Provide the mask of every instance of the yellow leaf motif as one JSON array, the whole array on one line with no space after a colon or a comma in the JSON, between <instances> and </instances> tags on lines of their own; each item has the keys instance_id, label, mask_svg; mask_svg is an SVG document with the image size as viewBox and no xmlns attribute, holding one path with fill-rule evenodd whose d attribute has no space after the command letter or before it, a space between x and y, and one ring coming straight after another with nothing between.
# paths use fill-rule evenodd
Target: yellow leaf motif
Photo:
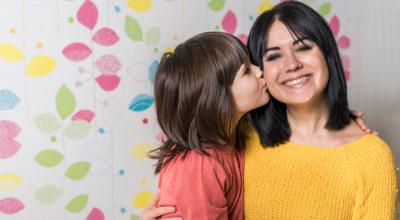
<instances>
[{"instance_id":1,"label":"yellow leaf motif","mask_svg":"<svg viewBox=\"0 0 400 220\"><path fill-rule=\"evenodd\" d=\"M6 61L12 63L20 61L24 59L24 56L20 49L11 44L6 43L4 44L0 44L0 57L1 57Z\"/></svg>"},{"instance_id":2,"label":"yellow leaf motif","mask_svg":"<svg viewBox=\"0 0 400 220\"><path fill-rule=\"evenodd\" d=\"M151 0L128 0L128 4L127 2L129 8L137 12L145 12L152 8L153 6L153 4Z\"/></svg>"},{"instance_id":3,"label":"yellow leaf motif","mask_svg":"<svg viewBox=\"0 0 400 220\"><path fill-rule=\"evenodd\" d=\"M264 11L269 10L273 7L273 3L269 0L264 0L259 6L257 10L259 14L263 13Z\"/></svg>"},{"instance_id":4,"label":"yellow leaf motif","mask_svg":"<svg viewBox=\"0 0 400 220\"><path fill-rule=\"evenodd\" d=\"M165 53L173 53L174 52L174 48L170 47L166 48L164 50Z\"/></svg>"},{"instance_id":5,"label":"yellow leaf motif","mask_svg":"<svg viewBox=\"0 0 400 220\"><path fill-rule=\"evenodd\" d=\"M153 145L150 144L145 142L141 142L136 144L130 149L130 153L133 158L137 160L143 160L148 159L147 153L151 150L153 149Z\"/></svg>"},{"instance_id":6,"label":"yellow leaf motif","mask_svg":"<svg viewBox=\"0 0 400 220\"><path fill-rule=\"evenodd\" d=\"M4 175L0 175L0 192L6 192L10 191L14 189L19 185L21 184L22 180L20 177L13 174L2 174Z\"/></svg>"},{"instance_id":7,"label":"yellow leaf motif","mask_svg":"<svg viewBox=\"0 0 400 220\"><path fill-rule=\"evenodd\" d=\"M153 199L154 198L154 194L152 192L144 190L144 191L141 192L137 194L135 198L131 201L131 203L133 207L141 209L146 208Z\"/></svg>"},{"instance_id":8,"label":"yellow leaf motif","mask_svg":"<svg viewBox=\"0 0 400 220\"><path fill-rule=\"evenodd\" d=\"M31 76L35 77L39 77L47 75L51 73L54 69L56 65L56 64L55 60L50 57L46 55L39 55L35 57L30 61L26 70L26 73Z\"/></svg>"}]
</instances>

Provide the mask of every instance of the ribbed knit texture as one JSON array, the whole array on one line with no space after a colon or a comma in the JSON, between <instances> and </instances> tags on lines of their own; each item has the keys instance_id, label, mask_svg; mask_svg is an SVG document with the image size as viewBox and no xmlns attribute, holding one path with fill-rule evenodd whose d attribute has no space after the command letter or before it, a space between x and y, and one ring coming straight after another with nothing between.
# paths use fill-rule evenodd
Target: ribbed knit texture
<instances>
[{"instance_id":1,"label":"ribbed knit texture","mask_svg":"<svg viewBox=\"0 0 400 220\"><path fill-rule=\"evenodd\" d=\"M245 218L250 220L265 219L293 220L298 219L314 220L319 219L333 220L346 219L371 219L375 220L395 218L397 187L396 173L390 148L377 136L369 134L351 143L338 147L319 147L302 145L289 142L274 148L263 148L256 133L254 132L247 146L245 156L245 173L244 184L245 206Z\"/></svg>"}]
</instances>

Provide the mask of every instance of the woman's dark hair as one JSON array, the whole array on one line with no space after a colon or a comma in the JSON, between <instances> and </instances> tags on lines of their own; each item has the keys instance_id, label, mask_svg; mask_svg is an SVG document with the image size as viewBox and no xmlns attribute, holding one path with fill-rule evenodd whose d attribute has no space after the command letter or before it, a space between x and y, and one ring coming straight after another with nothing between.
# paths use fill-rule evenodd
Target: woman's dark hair
<instances>
[{"instance_id":1,"label":"woman's dark hair","mask_svg":"<svg viewBox=\"0 0 400 220\"><path fill-rule=\"evenodd\" d=\"M310 7L303 3L295 1L286 1L275 6L270 10L266 11L257 18L251 29L247 44L251 62L264 70L263 61L264 52L267 47L268 37L268 33L272 25L276 21L281 21L288 29L294 38L299 39L305 38L311 40L317 45L324 55L325 60L327 64L329 75L329 79L324 93L328 108L329 116L325 128L332 130L340 130L350 123L351 118L354 118L348 106L346 81L342 64L336 42L328 24L319 14ZM262 144L266 147L279 145L289 140L291 134L291 130L288 122L286 110L286 105L271 97L270 102L266 105L250 112L251 121L259 136Z\"/></svg>"},{"instance_id":2,"label":"woman's dark hair","mask_svg":"<svg viewBox=\"0 0 400 220\"><path fill-rule=\"evenodd\" d=\"M158 122L167 139L160 147L150 152L150 158L158 160L155 171L156 174L179 153L187 153L192 150L201 154L210 155L205 151L205 147L210 146L224 147L226 145L230 145L240 149L244 144L246 122L243 118L236 127L234 121L237 116L235 105L231 92L231 86L237 72L244 63L250 63L246 47L240 40L233 36L222 32L206 32L195 36L180 45L171 53L165 53L162 57L155 76L154 88L155 104Z\"/></svg>"}]
</instances>

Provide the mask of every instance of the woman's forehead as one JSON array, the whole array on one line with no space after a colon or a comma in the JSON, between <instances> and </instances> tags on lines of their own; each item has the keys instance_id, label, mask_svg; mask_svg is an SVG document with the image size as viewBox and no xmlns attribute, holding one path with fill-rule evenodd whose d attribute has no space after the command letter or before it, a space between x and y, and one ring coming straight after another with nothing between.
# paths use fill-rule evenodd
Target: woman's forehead
<instances>
[{"instance_id":1,"label":"woman's forehead","mask_svg":"<svg viewBox=\"0 0 400 220\"><path fill-rule=\"evenodd\" d=\"M266 45L267 44L271 42L284 42L282 41L289 42L301 41L308 38L301 33L299 33L291 29L286 25L280 21L275 21L271 26L267 32L265 38Z\"/></svg>"}]
</instances>

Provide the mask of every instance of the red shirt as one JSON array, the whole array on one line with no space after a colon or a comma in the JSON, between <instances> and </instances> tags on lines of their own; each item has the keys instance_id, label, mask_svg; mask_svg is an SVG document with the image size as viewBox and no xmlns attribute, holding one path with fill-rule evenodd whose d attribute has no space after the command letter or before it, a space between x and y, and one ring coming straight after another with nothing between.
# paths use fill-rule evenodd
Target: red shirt
<instances>
[{"instance_id":1,"label":"red shirt","mask_svg":"<svg viewBox=\"0 0 400 220\"><path fill-rule=\"evenodd\" d=\"M198 220L205 219L209 220L220 219L226 219L243 220L243 154L231 147L224 147L222 150L215 147L210 147L206 150L211 156L199 154L193 151L189 152L183 159L183 153L178 155L161 170L158 185L159 189L157 206L165 206L172 205L176 207L175 213L162 216L162 218L171 217L182 217L189 220L194 219Z\"/></svg>"}]
</instances>

